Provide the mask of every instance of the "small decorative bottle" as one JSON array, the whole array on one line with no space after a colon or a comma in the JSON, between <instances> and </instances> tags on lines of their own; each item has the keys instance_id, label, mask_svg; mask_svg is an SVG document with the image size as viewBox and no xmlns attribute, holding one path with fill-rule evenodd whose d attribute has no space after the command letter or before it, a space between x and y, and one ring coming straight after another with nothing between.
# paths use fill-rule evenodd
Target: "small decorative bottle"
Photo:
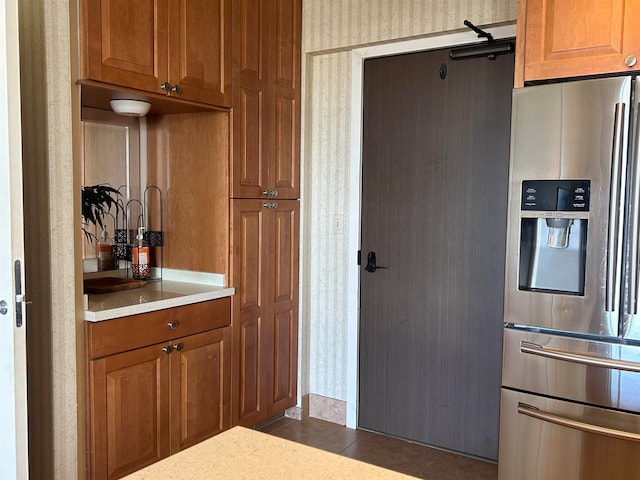
<instances>
[{"instance_id":1,"label":"small decorative bottle","mask_svg":"<svg viewBox=\"0 0 640 480\"><path fill-rule=\"evenodd\" d=\"M144 239L144 227L139 227L137 237L136 235L137 245L133 247L132 252L133 261L132 266L132 275L134 279L146 280L150 278L150 257L148 244Z\"/></svg>"},{"instance_id":2,"label":"small decorative bottle","mask_svg":"<svg viewBox=\"0 0 640 480\"><path fill-rule=\"evenodd\" d=\"M103 228L101 235L101 239L96 243L96 251L97 267L98 271L106 271L115 269L115 265L111 241L109 239L107 230Z\"/></svg>"}]
</instances>

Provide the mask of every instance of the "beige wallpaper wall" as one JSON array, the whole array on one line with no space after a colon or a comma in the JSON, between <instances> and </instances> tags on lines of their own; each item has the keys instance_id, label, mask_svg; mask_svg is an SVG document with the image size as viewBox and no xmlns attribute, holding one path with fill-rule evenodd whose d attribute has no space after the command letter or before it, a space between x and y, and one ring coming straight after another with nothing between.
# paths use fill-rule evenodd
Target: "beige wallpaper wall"
<instances>
[{"instance_id":1,"label":"beige wallpaper wall","mask_svg":"<svg viewBox=\"0 0 640 480\"><path fill-rule=\"evenodd\" d=\"M351 61L350 52L353 48L378 43L464 29L463 20L468 19L478 26L515 21L518 0L303 0L303 125L302 170L303 179L302 206L303 210L301 292L300 394L308 393L345 401L347 394L346 370L347 366L347 265L355 259L355 252L347 251L346 235L333 234L333 215L344 215L345 233L349 228L349 161L350 155Z\"/></svg>"},{"instance_id":2,"label":"beige wallpaper wall","mask_svg":"<svg viewBox=\"0 0 640 480\"><path fill-rule=\"evenodd\" d=\"M33 302L27 309L29 441L30 478L71 479L84 477L84 456L77 453L85 450L82 435L83 402L84 376L82 350L83 322L75 316L83 307L75 302L82 297L76 290L76 277L80 272L74 249L81 235L74 203L79 201L80 192L75 190L73 161L72 124L73 118L71 80L70 2L66 0L20 0L21 89L24 181L26 295Z\"/></svg>"}]
</instances>

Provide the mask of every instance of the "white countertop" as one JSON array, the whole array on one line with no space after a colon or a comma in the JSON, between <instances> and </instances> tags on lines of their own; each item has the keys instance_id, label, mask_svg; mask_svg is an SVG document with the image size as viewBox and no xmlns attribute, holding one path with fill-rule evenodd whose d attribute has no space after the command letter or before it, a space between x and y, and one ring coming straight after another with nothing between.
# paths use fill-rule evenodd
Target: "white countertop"
<instances>
[{"instance_id":1,"label":"white countertop","mask_svg":"<svg viewBox=\"0 0 640 480\"><path fill-rule=\"evenodd\" d=\"M84 320L94 322L106 320L164 309L226 297L234 295L235 289L230 287L190 281L177 281L164 279L160 280L149 280L144 287L110 293L88 295L88 302L84 311ZM188 278L183 276L168 275L172 278Z\"/></svg>"}]
</instances>

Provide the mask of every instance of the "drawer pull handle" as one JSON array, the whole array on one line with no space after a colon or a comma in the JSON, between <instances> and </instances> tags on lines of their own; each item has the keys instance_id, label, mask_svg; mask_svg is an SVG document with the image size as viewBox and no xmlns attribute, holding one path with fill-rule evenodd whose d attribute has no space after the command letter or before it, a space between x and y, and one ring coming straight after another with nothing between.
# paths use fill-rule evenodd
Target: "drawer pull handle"
<instances>
[{"instance_id":1,"label":"drawer pull handle","mask_svg":"<svg viewBox=\"0 0 640 480\"><path fill-rule=\"evenodd\" d=\"M519 402L517 409L518 413L543 421L556 424L565 427L570 428L588 433L636 442L640 442L640 434L632 432L623 431L602 426L585 423L577 420L571 419L538 409L536 407Z\"/></svg>"},{"instance_id":2,"label":"drawer pull handle","mask_svg":"<svg viewBox=\"0 0 640 480\"><path fill-rule=\"evenodd\" d=\"M179 322L175 320L170 322L166 325L171 329L174 330L178 328L179 324Z\"/></svg>"},{"instance_id":3,"label":"drawer pull handle","mask_svg":"<svg viewBox=\"0 0 640 480\"><path fill-rule=\"evenodd\" d=\"M571 362L593 366L601 367L634 372L640 372L640 364L636 363L585 354L570 352L543 346L533 343L525 341L521 341L520 351L523 353L537 355L543 357Z\"/></svg>"},{"instance_id":4,"label":"drawer pull handle","mask_svg":"<svg viewBox=\"0 0 640 480\"><path fill-rule=\"evenodd\" d=\"M175 349L177 351L181 351L184 347L183 343L182 342L176 343L178 344L173 345L173 349Z\"/></svg>"},{"instance_id":5,"label":"drawer pull handle","mask_svg":"<svg viewBox=\"0 0 640 480\"><path fill-rule=\"evenodd\" d=\"M173 347L169 345L162 348L162 351L167 354L170 354L172 352L173 348Z\"/></svg>"}]
</instances>

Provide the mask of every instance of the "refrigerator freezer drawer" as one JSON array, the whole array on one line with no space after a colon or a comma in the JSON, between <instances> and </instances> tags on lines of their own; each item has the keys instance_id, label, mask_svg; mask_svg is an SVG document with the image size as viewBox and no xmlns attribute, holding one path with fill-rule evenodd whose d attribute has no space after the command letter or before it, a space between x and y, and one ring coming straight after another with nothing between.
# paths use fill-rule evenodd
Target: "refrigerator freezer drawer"
<instances>
[{"instance_id":1,"label":"refrigerator freezer drawer","mask_svg":"<svg viewBox=\"0 0 640 480\"><path fill-rule=\"evenodd\" d=\"M626 413L528 394L503 388L501 396L501 414L498 468L500 480L625 480L640 479L640 415Z\"/></svg>"},{"instance_id":2,"label":"refrigerator freezer drawer","mask_svg":"<svg viewBox=\"0 0 640 480\"><path fill-rule=\"evenodd\" d=\"M503 387L526 391L611 408L640 412L640 347L567 337L507 328L504 333L504 344L502 378Z\"/></svg>"}]
</instances>

